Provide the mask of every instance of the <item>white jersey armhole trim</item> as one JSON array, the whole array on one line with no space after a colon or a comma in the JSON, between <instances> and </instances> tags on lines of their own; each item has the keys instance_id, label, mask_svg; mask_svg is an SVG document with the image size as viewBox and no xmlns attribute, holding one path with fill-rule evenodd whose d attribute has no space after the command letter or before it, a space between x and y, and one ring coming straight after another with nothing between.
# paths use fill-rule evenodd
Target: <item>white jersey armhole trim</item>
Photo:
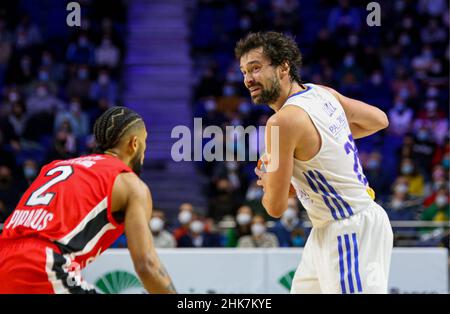
<instances>
[{"instance_id":1,"label":"white jersey armhole trim","mask_svg":"<svg viewBox=\"0 0 450 314\"><path fill-rule=\"evenodd\" d=\"M287 106L294 106L303 110L308 116L314 127L318 133L319 134L320 142L321 140L319 151L311 158L310 159L305 161L297 159L296 159L294 155L294 160L301 163L308 163L314 161L320 155L323 150L324 144L324 140L314 120L308 112L303 108L297 105L289 103L285 103L287 104L283 105L283 108Z\"/></svg>"}]
</instances>

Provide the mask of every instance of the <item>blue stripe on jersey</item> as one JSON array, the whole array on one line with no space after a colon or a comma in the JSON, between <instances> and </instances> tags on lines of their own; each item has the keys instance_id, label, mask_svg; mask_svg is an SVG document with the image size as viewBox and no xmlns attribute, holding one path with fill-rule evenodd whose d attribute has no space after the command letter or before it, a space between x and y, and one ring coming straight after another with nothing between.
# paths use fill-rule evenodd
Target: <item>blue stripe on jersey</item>
<instances>
[{"instance_id":1,"label":"blue stripe on jersey","mask_svg":"<svg viewBox=\"0 0 450 314\"><path fill-rule=\"evenodd\" d=\"M350 217L351 216L354 214L351 207L336 191L328 182L325 178L319 171L315 170L320 180L327 186L330 191L337 199L341 201L347 210L347 211ZM343 218L345 217L344 215Z\"/></svg>"},{"instance_id":2,"label":"blue stripe on jersey","mask_svg":"<svg viewBox=\"0 0 450 314\"><path fill-rule=\"evenodd\" d=\"M357 242L356 233L352 233L352 238L354 254L355 264L355 272L358 290L358 292L362 292L362 288L360 276L359 271L359 264L358 247Z\"/></svg>"},{"instance_id":3,"label":"blue stripe on jersey","mask_svg":"<svg viewBox=\"0 0 450 314\"><path fill-rule=\"evenodd\" d=\"M348 273L347 273L350 291L350 293L354 293L354 289L352 275L352 267L351 248L348 234L345 234L344 236L346 249L347 261L347 267Z\"/></svg>"},{"instance_id":4,"label":"blue stripe on jersey","mask_svg":"<svg viewBox=\"0 0 450 314\"><path fill-rule=\"evenodd\" d=\"M321 195L325 203L330 210L332 215L335 220L338 220L338 218L334 207L332 206L331 205L328 200L328 197L322 193L321 192L320 194L312 180L306 173L303 173L306 179L313 190L316 193ZM323 193L323 189L321 187L321 189ZM318 183L315 179L314 181L315 181ZM329 194L325 192L327 191L324 192L327 194ZM320 185L319 186L320 188Z\"/></svg>"},{"instance_id":5,"label":"blue stripe on jersey","mask_svg":"<svg viewBox=\"0 0 450 314\"><path fill-rule=\"evenodd\" d=\"M325 188L319 181L315 176L313 171L309 170L308 173L311 177L318 185L320 189L326 196L330 197L333 202L338 209L340 214L342 218L345 218L346 216L344 211L342 207L339 203L335 197L331 196ZM330 185L327 182L326 184L330 190L331 193ZM322 178L326 181L322 175Z\"/></svg>"},{"instance_id":6,"label":"blue stripe on jersey","mask_svg":"<svg viewBox=\"0 0 450 314\"><path fill-rule=\"evenodd\" d=\"M340 279L341 289L343 294L346 294L345 278L344 273L343 251L342 248L342 240L341 236L339 236L337 237L338 241L338 245L339 259Z\"/></svg>"}]
</instances>

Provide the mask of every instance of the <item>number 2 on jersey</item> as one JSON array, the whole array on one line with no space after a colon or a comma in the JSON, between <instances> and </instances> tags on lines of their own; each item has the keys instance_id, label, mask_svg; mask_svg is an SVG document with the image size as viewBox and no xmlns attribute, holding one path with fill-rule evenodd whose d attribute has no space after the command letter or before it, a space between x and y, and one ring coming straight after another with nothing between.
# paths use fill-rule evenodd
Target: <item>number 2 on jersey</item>
<instances>
[{"instance_id":1,"label":"number 2 on jersey","mask_svg":"<svg viewBox=\"0 0 450 314\"><path fill-rule=\"evenodd\" d=\"M45 193L49 188L58 183L64 181L70 177L73 173L73 168L70 166L59 166L48 171L45 176L51 176L59 172L60 174L56 176L49 181L33 192L29 198L26 203L27 206L34 206L43 205L48 206L55 195L55 193L49 192Z\"/></svg>"},{"instance_id":2,"label":"number 2 on jersey","mask_svg":"<svg viewBox=\"0 0 450 314\"><path fill-rule=\"evenodd\" d=\"M354 161L354 165L353 169L359 181L365 185L369 184L368 183L368 182L362 171L362 166L359 159L358 155L358 151L354 142L352 135L350 134L348 138L350 140L346 142L344 147L347 155L353 152Z\"/></svg>"}]
</instances>

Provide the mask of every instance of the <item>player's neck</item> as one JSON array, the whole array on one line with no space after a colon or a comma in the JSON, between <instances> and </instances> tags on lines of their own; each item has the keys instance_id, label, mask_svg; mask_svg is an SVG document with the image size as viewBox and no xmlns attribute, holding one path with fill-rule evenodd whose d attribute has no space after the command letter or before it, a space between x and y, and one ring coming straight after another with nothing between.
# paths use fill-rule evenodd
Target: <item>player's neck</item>
<instances>
[{"instance_id":1,"label":"player's neck","mask_svg":"<svg viewBox=\"0 0 450 314\"><path fill-rule=\"evenodd\" d=\"M280 110L290 96L303 90L306 89L303 85L298 84L297 82L293 81L294 82L290 82L288 88L283 89L280 96L276 102L268 105L276 112Z\"/></svg>"},{"instance_id":2,"label":"player's neck","mask_svg":"<svg viewBox=\"0 0 450 314\"><path fill-rule=\"evenodd\" d=\"M120 151L112 149L110 149L104 152L104 154L111 156L112 156L119 159L125 163L127 165L128 165L130 160L129 158L124 156Z\"/></svg>"}]
</instances>

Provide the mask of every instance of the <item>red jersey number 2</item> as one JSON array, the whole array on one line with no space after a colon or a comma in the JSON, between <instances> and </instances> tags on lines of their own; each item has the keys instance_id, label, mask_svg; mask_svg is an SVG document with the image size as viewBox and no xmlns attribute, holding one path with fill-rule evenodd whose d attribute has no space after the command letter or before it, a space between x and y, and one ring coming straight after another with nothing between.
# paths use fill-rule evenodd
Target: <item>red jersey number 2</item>
<instances>
[{"instance_id":1,"label":"red jersey number 2","mask_svg":"<svg viewBox=\"0 0 450 314\"><path fill-rule=\"evenodd\" d=\"M32 193L26 203L27 206L37 206L41 205L48 206L55 195L55 193L49 192L45 193L49 188L56 184L66 180L73 174L73 170L72 166L59 166L48 171L44 176L52 176L56 173L60 173L59 174L43 185Z\"/></svg>"}]
</instances>

